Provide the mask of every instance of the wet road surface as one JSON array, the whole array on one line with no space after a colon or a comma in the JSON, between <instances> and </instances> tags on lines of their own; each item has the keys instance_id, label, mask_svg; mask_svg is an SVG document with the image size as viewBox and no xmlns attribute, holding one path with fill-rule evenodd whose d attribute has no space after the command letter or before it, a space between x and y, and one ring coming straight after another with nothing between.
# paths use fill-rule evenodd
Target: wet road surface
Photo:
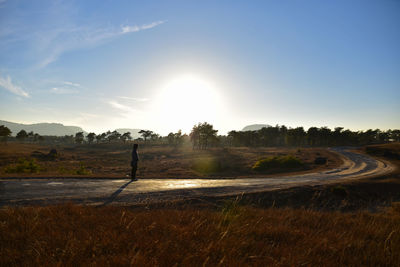
<instances>
[{"instance_id":1,"label":"wet road surface","mask_svg":"<svg viewBox=\"0 0 400 267\"><path fill-rule=\"evenodd\" d=\"M244 192L252 192L267 191L305 185L315 185L336 182L347 179L355 179L388 173L392 171L393 167L365 155L355 153L342 149L336 148L332 151L342 154L344 163L339 168L316 173L311 173L300 175L281 176L276 178L233 179L146 179L132 182L128 179L70 179L0 179L0 206L17 205L41 205L74 202L97 205L117 205L136 204L188 198L195 198L203 196L214 196L236 194Z\"/></svg>"}]
</instances>

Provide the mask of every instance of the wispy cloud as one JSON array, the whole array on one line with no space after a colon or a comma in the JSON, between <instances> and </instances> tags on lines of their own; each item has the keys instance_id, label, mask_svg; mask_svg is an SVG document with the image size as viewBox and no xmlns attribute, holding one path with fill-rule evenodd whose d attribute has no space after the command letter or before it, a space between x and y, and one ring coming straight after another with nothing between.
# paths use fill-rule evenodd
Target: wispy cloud
<instances>
[{"instance_id":1,"label":"wispy cloud","mask_svg":"<svg viewBox=\"0 0 400 267\"><path fill-rule=\"evenodd\" d=\"M56 61L60 56L66 52L99 45L112 40L120 36L153 28L166 22L164 21L158 21L146 24L139 26L134 25L132 26L121 26L121 28L101 28L85 27L58 29L50 33L42 33L45 35L45 41L41 41L41 43L38 47L43 51L46 56L41 60L37 66L38 68L42 68Z\"/></svg>"},{"instance_id":2,"label":"wispy cloud","mask_svg":"<svg viewBox=\"0 0 400 267\"><path fill-rule=\"evenodd\" d=\"M62 82L66 85L77 87L81 87L81 85L80 84L67 81Z\"/></svg>"},{"instance_id":3,"label":"wispy cloud","mask_svg":"<svg viewBox=\"0 0 400 267\"><path fill-rule=\"evenodd\" d=\"M156 21L149 24L144 24L140 26L135 25L131 26L123 26L121 27L123 35L124 34L133 32L137 32L139 31L153 28L166 22L167 21Z\"/></svg>"},{"instance_id":4,"label":"wispy cloud","mask_svg":"<svg viewBox=\"0 0 400 267\"><path fill-rule=\"evenodd\" d=\"M136 111L130 107L126 105L124 105L114 100L112 100L107 103L112 106L114 108L127 112L131 112Z\"/></svg>"},{"instance_id":5,"label":"wispy cloud","mask_svg":"<svg viewBox=\"0 0 400 267\"><path fill-rule=\"evenodd\" d=\"M51 82L51 87L49 91L50 93L57 94L76 94L80 92L84 88L81 84L68 81L62 81L60 82Z\"/></svg>"},{"instance_id":6,"label":"wispy cloud","mask_svg":"<svg viewBox=\"0 0 400 267\"><path fill-rule=\"evenodd\" d=\"M0 87L1 87L16 95L24 97L29 97L29 94L20 87L12 83L10 76L5 77L5 78L0 76Z\"/></svg>"},{"instance_id":7,"label":"wispy cloud","mask_svg":"<svg viewBox=\"0 0 400 267\"><path fill-rule=\"evenodd\" d=\"M71 89L67 88L54 87L50 89L50 92L57 94L74 94L79 92L76 90Z\"/></svg>"},{"instance_id":8,"label":"wispy cloud","mask_svg":"<svg viewBox=\"0 0 400 267\"><path fill-rule=\"evenodd\" d=\"M136 102L145 102L149 100L148 98L137 98L124 96L120 96L117 98L121 99L128 100Z\"/></svg>"},{"instance_id":9,"label":"wispy cloud","mask_svg":"<svg viewBox=\"0 0 400 267\"><path fill-rule=\"evenodd\" d=\"M43 68L56 61L65 53L85 48L89 48L103 44L126 35L141 31L151 29L167 22L163 20L150 21L144 24L105 24L103 20L83 20L91 22L83 24L78 14L83 11L79 9L81 5L77 5L70 1L51 1L47 3L32 4L33 9L28 5L11 5L5 14L1 17L0 38L0 53L8 53L17 47L22 50L17 54L26 67L28 63L34 70ZM8 1L0 0L0 6L8 4ZM7 59L12 62L16 59L11 58Z\"/></svg>"}]
</instances>

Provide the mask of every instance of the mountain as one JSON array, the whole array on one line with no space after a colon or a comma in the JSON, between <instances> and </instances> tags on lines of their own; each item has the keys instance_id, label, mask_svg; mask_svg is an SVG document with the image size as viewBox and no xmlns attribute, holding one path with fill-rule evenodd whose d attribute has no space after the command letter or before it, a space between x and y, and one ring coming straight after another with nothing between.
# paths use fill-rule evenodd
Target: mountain
<instances>
[{"instance_id":1,"label":"mountain","mask_svg":"<svg viewBox=\"0 0 400 267\"><path fill-rule=\"evenodd\" d=\"M259 130L265 127L271 127L270 125L266 124L252 124L254 125L249 125L243 128L242 131L254 131Z\"/></svg>"},{"instance_id":2,"label":"mountain","mask_svg":"<svg viewBox=\"0 0 400 267\"><path fill-rule=\"evenodd\" d=\"M12 132L11 136L15 136L19 131L24 130L28 133L32 131L41 135L46 136L55 136L74 135L78 132L82 132L86 133L82 128L75 126L65 126L59 123L44 123L28 124L24 124L16 123L5 121L0 120L0 125L3 125L9 128Z\"/></svg>"},{"instance_id":3,"label":"mountain","mask_svg":"<svg viewBox=\"0 0 400 267\"><path fill-rule=\"evenodd\" d=\"M141 129L135 129L123 128L119 128L121 129L117 129L115 130L121 134L123 134L127 132L130 132L133 139L136 139L142 136L138 133Z\"/></svg>"}]
</instances>

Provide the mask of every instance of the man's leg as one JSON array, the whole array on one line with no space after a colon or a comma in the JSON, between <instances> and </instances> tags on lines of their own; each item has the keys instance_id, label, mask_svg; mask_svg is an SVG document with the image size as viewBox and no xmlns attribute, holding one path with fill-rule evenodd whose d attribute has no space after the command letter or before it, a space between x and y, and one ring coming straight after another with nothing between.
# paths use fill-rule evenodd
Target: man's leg
<instances>
[{"instance_id":1,"label":"man's leg","mask_svg":"<svg viewBox=\"0 0 400 267\"><path fill-rule=\"evenodd\" d=\"M136 179L136 177L137 165L133 165L132 167L131 174L131 178L132 180Z\"/></svg>"}]
</instances>

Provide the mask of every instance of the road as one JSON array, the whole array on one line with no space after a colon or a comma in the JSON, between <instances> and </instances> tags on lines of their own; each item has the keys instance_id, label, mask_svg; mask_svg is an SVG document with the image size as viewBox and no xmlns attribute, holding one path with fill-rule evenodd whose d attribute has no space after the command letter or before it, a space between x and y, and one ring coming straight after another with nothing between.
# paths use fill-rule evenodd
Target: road
<instances>
[{"instance_id":1,"label":"road","mask_svg":"<svg viewBox=\"0 0 400 267\"><path fill-rule=\"evenodd\" d=\"M0 180L0 206L29 205L42 205L71 202L93 205L117 205L136 204L177 199L196 198L203 196L214 196L236 194L244 192L254 192L267 191L307 185L315 185L338 182L350 179L356 179L389 173L393 170L392 166L364 155L348 151L344 149L336 148L331 150L342 155L344 163L339 168L316 173L282 176L274 178L238 179L147 179L132 182L128 179L69 179L10 179L4 178Z\"/></svg>"}]
</instances>

